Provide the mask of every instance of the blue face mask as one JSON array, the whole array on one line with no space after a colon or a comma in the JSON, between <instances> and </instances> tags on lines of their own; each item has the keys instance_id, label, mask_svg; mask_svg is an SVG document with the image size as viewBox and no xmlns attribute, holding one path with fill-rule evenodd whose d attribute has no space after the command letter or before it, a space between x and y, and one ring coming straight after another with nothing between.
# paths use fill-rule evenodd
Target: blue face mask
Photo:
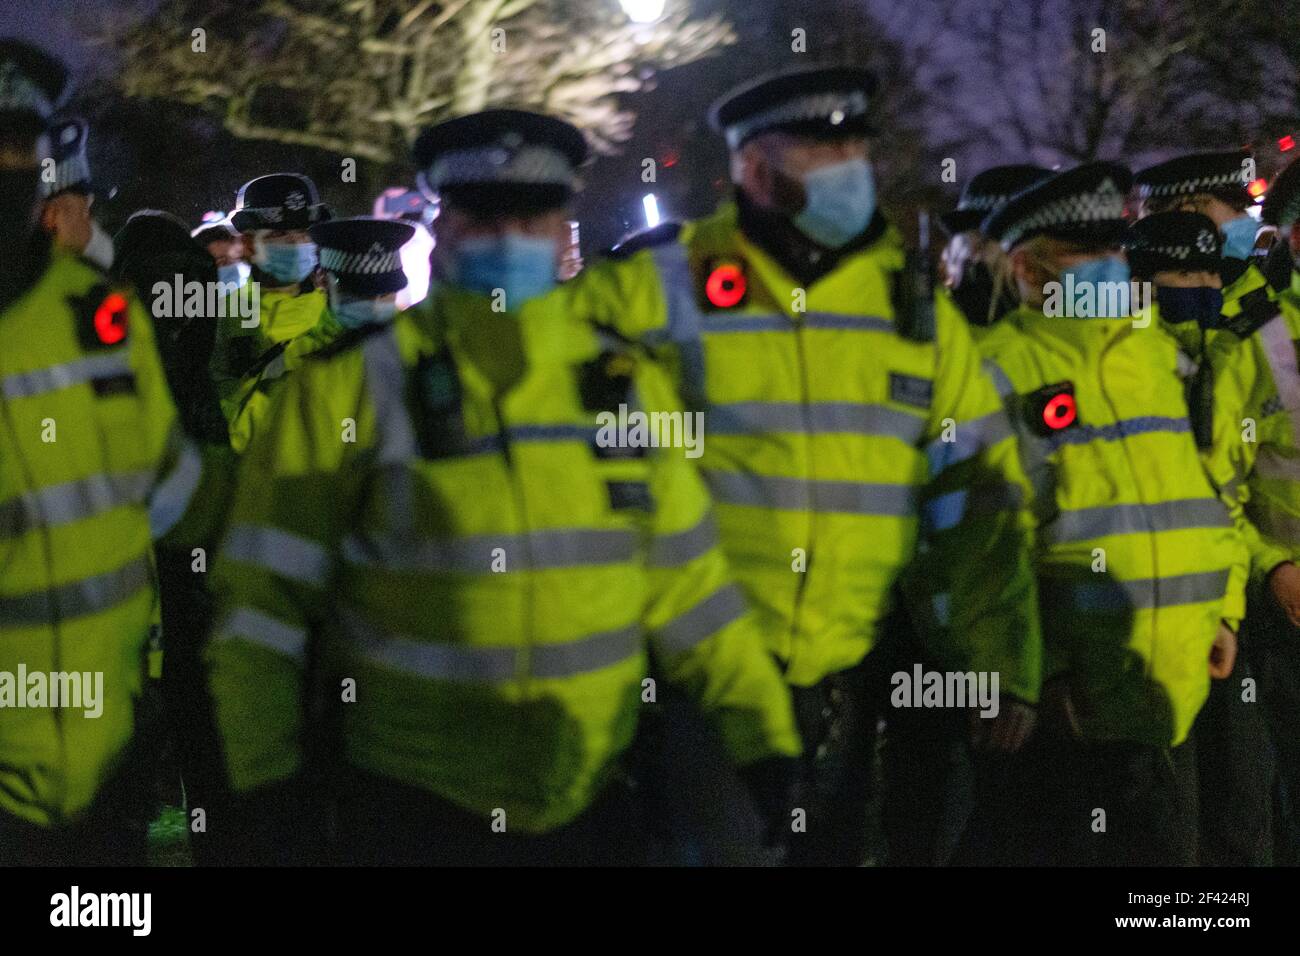
<instances>
[{"instance_id":1,"label":"blue face mask","mask_svg":"<svg viewBox=\"0 0 1300 956\"><path fill-rule=\"evenodd\" d=\"M492 297L498 289L504 291L506 311L516 311L525 301L545 294L557 285L557 245L554 239L531 237L509 233L498 238L469 239L462 242L453 255L451 281L460 287Z\"/></svg>"},{"instance_id":2,"label":"blue face mask","mask_svg":"<svg viewBox=\"0 0 1300 956\"><path fill-rule=\"evenodd\" d=\"M1224 236L1223 253L1224 257L1243 260L1251 255L1260 223L1248 215L1243 215L1224 224L1220 229Z\"/></svg>"},{"instance_id":3,"label":"blue face mask","mask_svg":"<svg viewBox=\"0 0 1300 956\"><path fill-rule=\"evenodd\" d=\"M218 266L218 278L221 283L242 286L248 268L246 264L242 263L232 263L231 265Z\"/></svg>"},{"instance_id":4,"label":"blue face mask","mask_svg":"<svg viewBox=\"0 0 1300 956\"><path fill-rule=\"evenodd\" d=\"M391 300L334 298L331 304L331 312L342 326L351 329L373 324L383 323L391 320L397 311L396 302Z\"/></svg>"},{"instance_id":5,"label":"blue face mask","mask_svg":"<svg viewBox=\"0 0 1300 956\"><path fill-rule=\"evenodd\" d=\"M814 170L803 177L802 181L807 197L805 208L793 218L794 225L809 238L823 246L833 249L842 247L865 230L873 217L876 207L876 195L872 166L864 159L852 159Z\"/></svg>"},{"instance_id":6,"label":"blue face mask","mask_svg":"<svg viewBox=\"0 0 1300 956\"><path fill-rule=\"evenodd\" d=\"M1156 290L1156 301L1161 315L1167 322L1176 323L1194 322L1202 329L1217 328L1220 324L1223 301L1222 290L1210 287L1182 288L1178 287L1158 286Z\"/></svg>"},{"instance_id":7,"label":"blue face mask","mask_svg":"<svg viewBox=\"0 0 1300 956\"><path fill-rule=\"evenodd\" d=\"M260 242L253 261L265 272L286 285L303 281L316 268L317 256L317 246L313 243L282 243Z\"/></svg>"},{"instance_id":8,"label":"blue face mask","mask_svg":"<svg viewBox=\"0 0 1300 956\"><path fill-rule=\"evenodd\" d=\"M1062 269L1060 281L1075 316L1091 318L1116 318L1131 315L1130 289L1129 284L1131 276L1129 267L1126 261L1113 255L1100 258L1087 260ZM1088 298L1083 298L1087 289L1091 290L1092 310L1087 307Z\"/></svg>"}]
</instances>

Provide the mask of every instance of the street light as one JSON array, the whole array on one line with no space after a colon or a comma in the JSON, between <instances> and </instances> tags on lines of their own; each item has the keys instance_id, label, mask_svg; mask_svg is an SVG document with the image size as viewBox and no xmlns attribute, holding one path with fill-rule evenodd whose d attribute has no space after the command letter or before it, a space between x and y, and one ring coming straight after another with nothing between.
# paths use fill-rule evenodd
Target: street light
<instances>
[{"instance_id":1,"label":"street light","mask_svg":"<svg viewBox=\"0 0 1300 956\"><path fill-rule=\"evenodd\" d=\"M660 224L661 218L656 196L652 193L648 193L643 198L643 205L647 227L654 228Z\"/></svg>"},{"instance_id":2,"label":"street light","mask_svg":"<svg viewBox=\"0 0 1300 956\"><path fill-rule=\"evenodd\" d=\"M635 23L646 24L656 21L663 15L667 0L619 0L621 7L630 20Z\"/></svg>"}]
</instances>

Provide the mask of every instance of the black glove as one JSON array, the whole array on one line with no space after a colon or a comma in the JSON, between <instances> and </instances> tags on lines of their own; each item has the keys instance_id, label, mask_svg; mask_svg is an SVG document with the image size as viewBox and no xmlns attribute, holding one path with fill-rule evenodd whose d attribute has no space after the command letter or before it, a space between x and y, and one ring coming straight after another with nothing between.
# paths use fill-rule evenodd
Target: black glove
<instances>
[{"instance_id":1,"label":"black glove","mask_svg":"<svg viewBox=\"0 0 1300 956\"><path fill-rule=\"evenodd\" d=\"M764 846L770 848L783 846L790 832L791 812L795 805L799 788L801 761L787 757L771 757L739 768L739 775L745 784L759 819Z\"/></svg>"}]
</instances>

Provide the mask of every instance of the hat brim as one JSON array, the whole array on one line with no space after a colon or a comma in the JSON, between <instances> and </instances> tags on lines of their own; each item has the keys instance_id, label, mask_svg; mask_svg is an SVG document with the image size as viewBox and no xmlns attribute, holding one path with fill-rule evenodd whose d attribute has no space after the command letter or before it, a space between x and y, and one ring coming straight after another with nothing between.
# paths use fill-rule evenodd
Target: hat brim
<instances>
[{"instance_id":1,"label":"hat brim","mask_svg":"<svg viewBox=\"0 0 1300 956\"><path fill-rule=\"evenodd\" d=\"M375 297L398 292L407 287L408 281L403 272L395 272L372 275L345 275L330 273L334 278L341 293L354 296Z\"/></svg>"},{"instance_id":2,"label":"hat brim","mask_svg":"<svg viewBox=\"0 0 1300 956\"><path fill-rule=\"evenodd\" d=\"M941 213L938 217L941 227L950 235L955 235L959 233L978 229L986 214L977 210L959 210L955 209L945 213Z\"/></svg>"},{"instance_id":3,"label":"hat brim","mask_svg":"<svg viewBox=\"0 0 1300 956\"><path fill-rule=\"evenodd\" d=\"M1017 237L1011 247L1017 246L1038 236L1043 236L1063 241L1091 245L1122 246L1127 235L1128 224L1124 219L1098 221L1085 224L1074 224L1063 226L1048 227L1030 230Z\"/></svg>"},{"instance_id":4,"label":"hat brim","mask_svg":"<svg viewBox=\"0 0 1300 956\"><path fill-rule=\"evenodd\" d=\"M241 233L259 230L288 231L295 230L304 230L317 223L327 221L334 217L327 203L319 203L282 217L275 221L266 220L263 210L257 209L245 209L234 212L229 216L229 221L233 228Z\"/></svg>"},{"instance_id":5,"label":"hat brim","mask_svg":"<svg viewBox=\"0 0 1300 956\"><path fill-rule=\"evenodd\" d=\"M1128 254L1130 269L1134 277L1140 280L1148 279L1157 273L1166 271L1185 272L1217 272L1222 258L1206 256L1190 256L1184 259L1178 259L1165 254L1129 249Z\"/></svg>"}]
</instances>

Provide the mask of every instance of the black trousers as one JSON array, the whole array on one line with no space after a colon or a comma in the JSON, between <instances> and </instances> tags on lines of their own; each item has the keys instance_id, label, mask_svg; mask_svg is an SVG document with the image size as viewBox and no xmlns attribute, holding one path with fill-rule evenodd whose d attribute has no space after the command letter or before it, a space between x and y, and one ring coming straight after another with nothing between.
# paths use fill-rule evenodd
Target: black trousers
<instances>
[{"instance_id":1,"label":"black trousers","mask_svg":"<svg viewBox=\"0 0 1300 956\"><path fill-rule=\"evenodd\" d=\"M1274 793L1274 861L1280 865L1300 866L1300 629L1294 628L1268 593L1251 593L1249 616L1243 629L1244 641L1248 644L1253 671L1258 680L1259 699L1268 728L1275 762Z\"/></svg>"},{"instance_id":2,"label":"black trousers","mask_svg":"<svg viewBox=\"0 0 1300 956\"><path fill-rule=\"evenodd\" d=\"M991 829L971 839L982 844L989 865L1191 866L1197 862L1197 780L1194 748L1187 745L1171 748L1124 742L1086 742L1039 730L1006 766L1003 779L1006 790L1001 814L989 822Z\"/></svg>"},{"instance_id":3,"label":"black trousers","mask_svg":"<svg viewBox=\"0 0 1300 956\"><path fill-rule=\"evenodd\" d=\"M0 810L0 866L144 866L148 861L146 794L148 781L131 769L127 768L103 787L94 804L80 821L68 826L42 827Z\"/></svg>"},{"instance_id":4,"label":"black trousers","mask_svg":"<svg viewBox=\"0 0 1300 956\"><path fill-rule=\"evenodd\" d=\"M1254 679L1252 664L1252 636L1243 629L1234 671L1227 679L1212 681L1209 696L1194 725L1190 740L1196 751L1199 793L1199 861L1202 865L1267 866L1273 863L1273 805L1275 789L1275 765L1266 710L1258 691L1243 701L1244 682Z\"/></svg>"},{"instance_id":5,"label":"black trousers","mask_svg":"<svg viewBox=\"0 0 1300 956\"><path fill-rule=\"evenodd\" d=\"M831 676L811 687L792 689L795 714L804 745L801 803L806 812L806 830L790 834L786 863L792 866L859 866L870 861L883 862L884 852L880 824L880 765L877 726L882 714L888 679L885 656L873 650L860 665Z\"/></svg>"},{"instance_id":6,"label":"black trousers","mask_svg":"<svg viewBox=\"0 0 1300 956\"><path fill-rule=\"evenodd\" d=\"M646 862L647 841L631 791L620 783L612 784L577 820L547 834L533 835L509 831L493 832L491 819L468 812L431 793L388 778L353 770L336 807L335 861L344 865L371 866L635 866Z\"/></svg>"}]
</instances>

